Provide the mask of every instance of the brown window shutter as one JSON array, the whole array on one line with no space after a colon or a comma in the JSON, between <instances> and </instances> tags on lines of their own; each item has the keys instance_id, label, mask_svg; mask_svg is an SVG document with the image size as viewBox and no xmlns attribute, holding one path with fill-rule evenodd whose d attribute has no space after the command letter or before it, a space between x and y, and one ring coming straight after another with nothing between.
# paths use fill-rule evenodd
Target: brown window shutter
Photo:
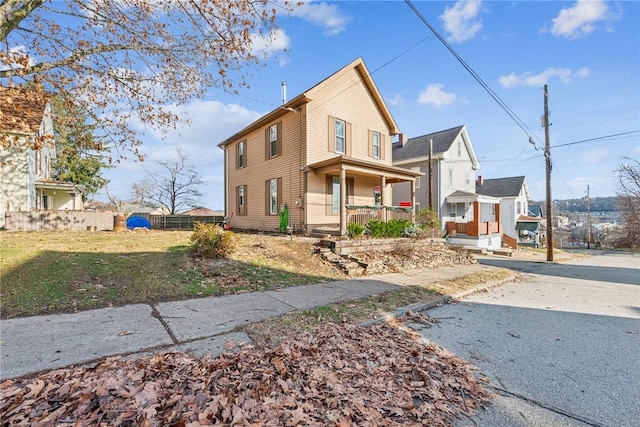
<instances>
[{"instance_id":1,"label":"brown window shutter","mask_svg":"<svg viewBox=\"0 0 640 427\"><path fill-rule=\"evenodd\" d=\"M277 141L276 145L277 145L276 151L276 155L279 156L282 154L282 122L278 122L277 125Z\"/></svg>"},{"instance_id":2,"label":"brown window shutter","mask_svg":"<svg viewBox=\"0 0 640 427\"><path fill-rule=\"evenodd\" d=\"M368 155L369 157L373 157L373 131L369 130L368 131Z\"/></svg>"},{"instance_id":3,"label":"brown window shutter","mask_svg":"<svg viewBox=\"0 0 640 427\"><path fill-rule=\"evenodd\" d=\"M269 179L265 181L265 215L268 216L270 215L270 181Z\"/></svg>"},{"instance_id":4,"label":"brown window shutter","mask_svg":"<svg viewBox=\"0 0 640 427\"><path fill-rule=\"evenodd\" d=\"M345 149L345 153L347 156L351 156L352 152L352 143L351 132L352 128L351 123L347 122L345 122L346 126L345 133L345 145L346 145Z\"/></svg>"},{"instance_id":5,"label":"brown window shutter","mask_svg":"<svg viewBox=\"0 0 640 427\"><path fill-rule=\"evenodd\" d=\"M385 160L385 152L386 144L385 135L381 134L380 135L380 159Z\"/></svg>"},{"instance_id":6,"label":"brown window shutter","mask_svg":"<svg viewBox=\"0 0 640 427\"><path fill-rule=\"evenodd\" d=\"M239 196L240 188L238 185L235 189L236 204L236 208L235 210L237 214L237 215L241 215L240 206L240 198Z\"/></svg>"},{"instance_id":7,"label":"brown window shutter","mask_svg":"<svg viewBox=\"0 0 640 427\"><path fill-rule=\"evenodd\" d=\"M243 215L248 215L248 186L246 185L244 185L244 202Z\"/></svg>"},{"instance_id":8,"label":"brown window shutter","mask_svg":"<svg viewBox=\"0 0 640 427\"><path fill-rule=\"evenodd\" d=\"M270 157L270 153L269 134L269 128L268 126L265 130L265 159L267 159L267 161Z\"/></svg>"},{"instance_id":9,"label":"brown window shutter","mask_svg":"<svg viewBox=\"0 0 640 427\"><path fill-rule=\"evenodd\" d=\"M329 116L328 129L328 151L331 152L335 152L335 117L331 116Z\"/></svg>"},{"instance_id":10,"label":"brown window shutter","mask_svg":"<svg viewBox=\"0 0 640 427\"><path fill-rule=\"evenodd\" d=\"M279 213L280 206L281 206L283 202L282 197L282 178L280 177L281 178L277 178L277 209Z\"/></svg>"}]
</instances>

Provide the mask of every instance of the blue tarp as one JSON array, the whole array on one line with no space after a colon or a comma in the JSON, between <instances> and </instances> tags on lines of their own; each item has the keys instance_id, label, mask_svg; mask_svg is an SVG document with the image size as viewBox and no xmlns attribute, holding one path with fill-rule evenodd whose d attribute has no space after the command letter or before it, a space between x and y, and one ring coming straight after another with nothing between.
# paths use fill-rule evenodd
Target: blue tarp
<instances>
[{"instance_id":1,"label":"blue tarp","mask_svg":"<svg viewBox=\"0 0 640 427\"><path fill-rule=\"evenodd\" d=\"M128 229L143 228L151 229L151 225L149 221L145 218L140 216L132 216L126 219L128 220L126 221Z\"/></svg>"}]
</instances>

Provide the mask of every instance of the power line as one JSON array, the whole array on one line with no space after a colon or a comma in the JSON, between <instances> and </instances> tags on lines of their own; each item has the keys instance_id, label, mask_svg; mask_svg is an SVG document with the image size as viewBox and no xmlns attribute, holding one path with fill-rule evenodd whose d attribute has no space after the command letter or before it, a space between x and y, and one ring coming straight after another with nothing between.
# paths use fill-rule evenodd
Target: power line
<instances>
[{"instance_id":1,"label":"power line","mask_svg":"<svg viewBox=\"0 0 640 427\"><path fill-rule=\"evenodd\" d=\"M612 134L610 135L587 139L578 141L571 142L562 144L554 145L553 148L580 144L584 143L600 141L606 139L612 139L612 138L631 134L640 132L640 130L634 130L632 131L624 132L616 134Z\"/></svg>"},{"instance_id":2,"label":"power line","mask_svg":"<svg viewBox=\"0 0 640 427\"><path fill-rule=\"evenodd\" d=\"M527 135L529 142L535 146L531 136L533 133L521 119L506 104L483 80L460 56L438 32L426 19L414 5L411 0L405 0L405 2L432 32L463 66L471 75L485 90L494 100L510 117L523 131ZM536 139L540 139L536 135Z\"/></svg>"},{"instance_id":3,"label":"power line","mask_svg":"<svg viewBox=\"0 0 640 427\"><path fill-rule=\"evenodd\" d=\"M620 133L607 135L588 139L582 140L561 144L551 146L551 148L556 148L575 145L587 143L600 142L604 142L610 140L616 139L620 139L620 137L629 135L640 132L640 130L629 131ZM539 157L543 157L543 154L539 154L522 159L516 158L522 153L521 151L518 155L513 158L505 159L478 159L484 162L500 162L523 161L527 161Z\"/></svg>"}]
</instances>

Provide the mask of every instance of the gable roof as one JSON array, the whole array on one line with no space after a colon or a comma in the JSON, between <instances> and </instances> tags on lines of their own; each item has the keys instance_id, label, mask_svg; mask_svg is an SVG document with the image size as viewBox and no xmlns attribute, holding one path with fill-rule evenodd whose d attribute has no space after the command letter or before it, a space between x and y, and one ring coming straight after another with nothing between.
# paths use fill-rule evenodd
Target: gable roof
<instances>
[{"instance_id":1,"label":"gable roof","mask_svg":"<svg viewBox=\"0 0 640 427\"><path fill-rule=\"evenodd\" d=\"M398 134L400 131L375 84L362 58L360 57L331 75L303 93L312 95L319 87L330 83L340 77L345 73L355 68L361 76L362 80L371 94L375 103L388 126L392 135Z\"/></svg>"},{"instance_id":2,"label":"gable roof","mask_svg":"<svg viewBox=\"0 0 640 427\"><path fill-rule=\"evenodd\" d=\"M311 102L313 93L320 87L328 84L338 78L343 74L355 68L357 72L361 75L362 79L389 128L392 135L398 134L400 131L375 84L361 57L357 59L295 97L281 106L276 107L275 109L261 117L243 129L218 144L218 146L222 148L226 145L242 138L249 133L263 127L277 118L294 110L304 104Z\"/></svg>"},{"instance_id":3,"label":"gable roof","mask_svg":"<svg viewBox=\"0 0 640 427\"><path fill-rule=\"evenodd\" d=\"M392 156L393 162L397 162L407 160L427 159L429 154L429 141L433 140L433 148L432 153L434 157L442 156L445 153L450 150L453 144L460 135L468 149L474 169L478 169L479 165L475 152L472 146L464 124L456 127L416 137L410 138L403 144L395 143L392 146Z\"/></svg>"},{"instance_id":4,"label":"gable roof","mask_svg":"<svg viewBox=\"0 0 640 427\"><path fill-rule=\"evenodd\" d=\"M525 176L519 176L513 177L491 179L482 179L482 185L476 184L476 193L496 197L517 197L520 193L525 182Z\"/></svg>"},{"instance_id":5,"label":"gable roof","mask_svg":"<svg viewBox=\"0 0 640 427\"><path fill-rule=\"evenodd\" d=\"M536 204L529 204L528 206L529 216L538 217L543 217L544 215L542 205Z\"/></svg>"},{"instance_id":6,"label":"gable roof","mask_svg":"<svg viewBox=\"0 0 640 427\"><path fill-rule=\"evenodd\" d=\"M31 90L20 87L6 87L0 86L0 131L28 134L37 134L44 116L47 103L44 93L36 90Z\"/></svg>"}]
</instances>

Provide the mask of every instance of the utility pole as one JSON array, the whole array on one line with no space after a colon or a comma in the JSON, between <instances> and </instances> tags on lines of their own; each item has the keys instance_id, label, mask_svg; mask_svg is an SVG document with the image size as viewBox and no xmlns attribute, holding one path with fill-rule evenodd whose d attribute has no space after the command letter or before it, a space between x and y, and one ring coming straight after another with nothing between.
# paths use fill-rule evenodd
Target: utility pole
<instances>
[{"instance_id":1,"label":"utility pole","mask_svg":"<svg viewBox=\"0 0 640 427\"><path fill-rule=\"evenodd\" d=\"M429 184L428 194L429 200L429 210L433 210L432 184L433 179L432 176L432 167L433 145L433 141L431 138L429 141L429 161L428 170L429 180L428 178Z\"/></svg>"},{"instance_id":2,"label":"utility pole","mask_svg":"<svg viewBox=\"0 0 640 427\"><path fill-rule=\"evenodd\" d=\"M548 89L546 83L544 86L544 107L543 124L545 132L545 145L544 154L546 166L546 211L547 221L546 219L547 229L546 231L547 235L547 261L553 261L553 233L552 224L553 226L552 209L551 182L551 169L552 171L550 144L549 129L550 124L549 122L548 99Z\"/></svg>"},{"instance_id":3,"label":"utility pole","mask_svg":"<svg viewBox=\"0 0 640 427\"><path fill-rule=\"evenodd\" d=\"M591 227L590 206L590 198L589 193L590 189L588 184L587 189L586 201L587 215L587 248L590 249L591 233Z\"/></svg>"}]
</instances>

